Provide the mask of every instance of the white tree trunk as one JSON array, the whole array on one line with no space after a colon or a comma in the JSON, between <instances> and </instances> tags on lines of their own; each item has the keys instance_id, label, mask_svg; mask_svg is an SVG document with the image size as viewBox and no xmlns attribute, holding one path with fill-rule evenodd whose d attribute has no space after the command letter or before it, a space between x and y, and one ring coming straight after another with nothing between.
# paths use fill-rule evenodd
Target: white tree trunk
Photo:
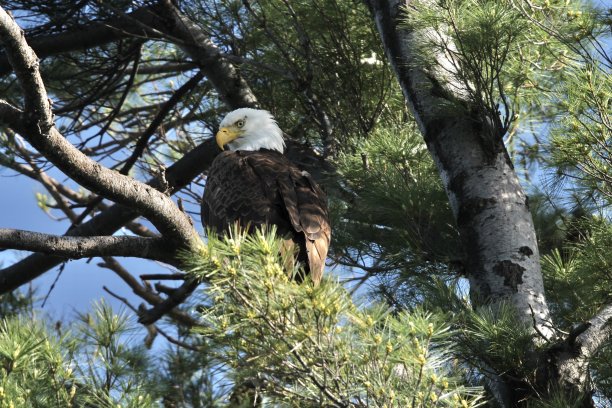
<instances>
[{"instance_id":1,"label":"white tree trunk","mask_svg":"<svg viewBox=\"0 0 612 408\"><path fill-rule=\"evenodd\" d=\"M471 287L471 297L475 305L497 305L504 301L511 304L524 322L534 328L535 342L551 341L550 345L533 356L532 362L524 362L537 372L533 392L546 394L552 390L566 390L568 397L582 394L581 407L593 407L592 386L588 376L588 361L612 336L612 305L607 305L589 321L580 325L563 339L555 338L548 306L545 299L537 241L528 202L504 145L498 119L489 116L470 98L470 87L453 74L457 66L446 50L453 50L452 40L433 30L412 31L401 25L403 9L411 2L406 0L365 0L372 13L386 52L440 174L459 228L466 255L465 264ZM493 396L501 407L515 406L525 396L514 392L513 383L520 379L505 378L502 373L488 382ZM418 53L432 43L432 39L443 42L445 47L429 47L426 51L428 64L423 64L424 58Z\"/></svg>"},{"instance_id":2,"label":"white tree trunk","mask_svg":"<svg viewBox=\"0 0 612 408\"><path fill-rule=\"evenodd\" d=\"M441 176L457 222L467 257L465 266L470 282L473 302L477 305L510 302L529 326L535 320L538 332L552 338L548 307L545 301L537 241L528 202L503 143L500 131L494 128L493 121L486 121L473 114L479 108L469 99L467 86L452 75L455 65L447 53L439 52L433 56L434 66L423 67L418 51L433 37L445 41L447 47L452 47L450 40L433 31L410 31L399 26L404 1L397 0L379 1L370 0L369 5L382 38L386 53L394 68L407 102L410 106Z\"/></svg>"}]
</instances>

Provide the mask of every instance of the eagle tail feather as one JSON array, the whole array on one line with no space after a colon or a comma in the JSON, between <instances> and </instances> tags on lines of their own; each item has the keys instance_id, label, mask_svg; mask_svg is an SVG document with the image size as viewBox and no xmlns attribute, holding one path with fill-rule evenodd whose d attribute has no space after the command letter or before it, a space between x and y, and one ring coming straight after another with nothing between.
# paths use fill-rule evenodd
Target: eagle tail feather
<instances>
[{"instance_id":1,"label":"eagle tail feather","mask_svg":"<svg viewBox=\"0 0 612 408\"><path fill-rule=\"evenodd\" d=\"M310 272L311 277L315 286L318 286L322 278L325 266L325 262L328 244L324 239L320 238L314 240L306 239L306 247Z\"/></svg>"}]
</instances>

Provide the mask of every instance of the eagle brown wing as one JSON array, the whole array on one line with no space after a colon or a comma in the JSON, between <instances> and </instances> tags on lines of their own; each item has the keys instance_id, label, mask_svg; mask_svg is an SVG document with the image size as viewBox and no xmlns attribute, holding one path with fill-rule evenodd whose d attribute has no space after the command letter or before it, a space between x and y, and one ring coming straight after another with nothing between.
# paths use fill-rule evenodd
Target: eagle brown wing
<instances>
[{"instance_id":1,"label":"eagle brown wing","mask_svg":"<svg viewBox=\"0 0 612 408\"><path fill-rule=\"evenodd\" d=\"M319 283L322 277L331 236L326 198L325 194L307 172L298 169L294 166L290 172L277 179L280 192L291 223L295 231L304 234L306 255L310 273L315 284Z\"/></svg>"},{"instance_id":2,"label":"eagle brown wing","mask_svg":"<svg viewBox=\"0 0 612 408\"><path fill-rule=\"evenodd\" d=\"M202 202L202 223L220 234L225 233L231 225L237 222L244 227L254 228L263 225L276 225L279 235L291 238L300 248L299 260L305 263L306 269L311 273L313 281L318 285L322 276L331 236L326 195L306 171L302 171L279 152L267 150L250 151L223 152L213 162L210 169Z\"/></svg>"}]
</instances>

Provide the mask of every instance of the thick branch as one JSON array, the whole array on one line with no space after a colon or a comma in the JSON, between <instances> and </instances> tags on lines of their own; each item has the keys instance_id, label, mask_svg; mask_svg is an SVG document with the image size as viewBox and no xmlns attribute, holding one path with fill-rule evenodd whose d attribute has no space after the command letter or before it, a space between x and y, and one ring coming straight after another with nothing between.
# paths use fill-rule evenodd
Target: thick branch
<instances>
[{"instance_id":1,"label":"thick branch","mask_svg":"<svg viewBox=\"0 0 612 408\"><path fill-rule=\"evenodd\" d=\"M124 163L119 172L124 175L128 175L132 168L141 157L148 145L150 139L161 125L168 114L185 95L193 90L203 77L203 73L199 72L184 84L176 91L172 95L162 106L147 128L140 136L131 155ZM103 197L98 197L89 203L87 207L73 224L74 225L81 223L83 219L90 214L93 209L102 202Z\"/></svg>"},{"instance_id":2,"label":"thick branch","mask_svg":"<svg viewBox=\"0 0 612 408\"><path fill-rule=\"evenodd\" d=\"M157 189L171 188L167 194L173 194L187 185L199 174L206 171L219 150L213 139L209 139L188 153L166 170L165 177L168 185L164 187L156 177L148 181L148 185ZM208 42L208 50L216 56L209 59L210 64L200 67L208 76L208 70L220 73L209 78L218 92L227 96L226 100L230 109L254 104L254 96L246 84L235 76L235 70L217 70L223 60L217 56L218 50ZM6 293L30 281L63 262L64 258L42 254L34 254L0 271L0 293ZM140 214L136 210L119 205L113 205L70 231L67 235L76 236L86 236L112 234ZM316 178L321 179L324 173L333 171L325 161L310 149L287 140L287 154L289 158L310 172ZM15 108L7 104L0 104L0 120L14 128L15 112ZM131 18L138 19L144 24L146 19L153 19L151 10L147 9L140 14L135 12L127 18L133 24ZM186 51L197 51L197 42L193 42L193 30L190 35L191 45ZM109 23L105 28L110 34L118 31L110 27L116 23ZM115 37L108 35L108 41L115 41ZM90 35L81 31L76 34L85 36ZM218 76L222 73L230 73L230 76ZM61 46L52 49L59 52ZM199 61L203 63L208 59L204 58ZM191 30L196 29L192 25ZM122 33L127 36L127 32Z\"/></svg>"},{"instance_id":3,"label":"thick branch","mask_svg":"<svg viewBox=\"0 0 612 408\"><path fill-rule=\"evenodd\" d=\"M160 17L166 19L159 29L165 33L183 41L181 47L197 64L211 82L223 102L233 109L241 107L254 107L258 105L257 99L248 85L236 69L222 54L200 27L199 27L185 15L178 10L171 0L159 0L164 14Z\"/></svg>"},{"instance_id":4,"label":"thick branch","mask_svg":"<svg viewBox=\"0 0 612 408\"><path fill-rule=\"evenodd\" d=\"M66 174L88 189L122 204L139 209L164 235L183 245L188 245L198 237L187 218L168 197L156 190L131 178L104 167L83 154L68 142L54 127L52 113L43 82L38 69L38 59L26 42L22 31L8 13L0 7L0 39L5 47L5 51L24 91L25 107L22 124L15 130L23 136L41 153Z\"/></svg>"},{"instance_id":5,"label":"thick branch","mask_svg":"<svg viewBox=\"0 0 612 408\"><path fill-rule=\"evenodd\" d=\"M167 36L170 41L176 42L193 60L211 82L222 100L232 109L257 105L257 99L246 82L239 74L236 69L198 26L185 15L169 0L161 0L155 5L141 8L129 14L121 15L108 21L93 21L85 28L79 28L46 37L32 38L32 46L41 58L66 52L98 46L132 36L155 38ZM0 75L10 72L10 66L7 62L6 56L0 55Z\"/></svg>"},{"instance_id":6,"label":"thick branch","mask_svg":"<svg viewBox=\"0 0 612 408\"><path fill-rule=\"evenodd\" d=\"M128 36L137 36L156 37L155 33L134 23L134 19L141 21L150 21L153 16L152 10L147 6L125 16L106 21L92 21L87 24L71 30L57 34L32 38L28 38L28 42L39 58L43 59L49 56L96 47L126 38ZM0 56L0 76L10 73L13 68L4 52Z\"/></svg>"},{"instance_id":7,"label":"thick branch","mask_svg":"<svg viewBox=\"0 0 612 408\"><path fill-rule=\"evenodd\" d=\"M602 308L597 315L596 315L588 321L589 327L584 332L577 336L575 343L580 345L582 354L587 358L589 358L593 355L605 344L612 338L612 303Z\"/></svg>"},{"instance_id":8,"label":"thick branch","mask_svg":"<svg viewBox=\"0 0 612 408\"><path fill-rule=\"evenodd\" d=\"M179 264L174 257L176 253L166 239L160 238L149 238L125 236L106 236L76 237L60 236L29 231L12 229L0 228L0 249L12 249L51 254L71 259L77 259L101 256L111 256L136 257L160 261L173 265Z\"/></svg>"},{"instance_id":9,"label":"thick branch","mask_svg":"<svg viewBox=\"0 0 612 408\"><path fill-rule=\"evenodd\" d=\"M208 140L188 153L167 169L165 177L170 188L169 194L173 194L187 185L198 175L206 170L216 155L220 151L213 138ZM9 292L39 276L48 270L62 263L65 259L60 257L42 254L34 254L0 271L0 294ZM70 230L66 235L73 236L83 236L110 235L114 233L127 223L139 216L138 212L133 209L117 204L115 204L83 223ZM159 189L166 187L156 177L147 182L151 187Z\"/></svg>"},{"instance_id":10,"label":"thick branch","mask_svg":"<svg viewBox=\"0 0 612 408\"><path fill-rule=\"evenodd\" d=\"M592 358L600 349L603 345L608 344L612 336L612 304L602 308L597 315L588 321L576 326L563 341L553 344L544 351L536 376L540 388L546 389L559 386L571 395L584 394L583 407L593 407L592 384L590 380L590 363Z\"/></svg>"},{"instance_id":11,"label":"thick branch","mask_svg":"<svg viewBox=\"0 0 612 408\"><path fill-rule=\"evenodd\" d=\"M197 176L208 169L214 158L220 151L212 137L186 154L179 160L167 169L165 176L170 189L169 194L173 194L185 187ZM12 265L0 270L0 294L9 292L41 275L48 270L62 263L65 259L60 257L43 254L34 254ZM87 221L72 229L67 235L76 236L110 235L140 215L135 210L116 204L97 214ZM322 172L331 171L327 163L309 149L287 140L289 158L297 162L317 178L322 177ZM147 182L154 188L165 188L156 177Z\"/></svg>"}]
</instances>

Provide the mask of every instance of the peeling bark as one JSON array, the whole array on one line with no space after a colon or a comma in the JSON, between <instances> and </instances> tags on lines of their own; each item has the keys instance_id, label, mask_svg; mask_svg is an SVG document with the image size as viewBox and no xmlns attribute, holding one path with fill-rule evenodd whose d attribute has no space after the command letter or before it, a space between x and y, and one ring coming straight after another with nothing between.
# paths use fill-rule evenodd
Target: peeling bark
<instances>
[{"instance_id":1,"label":"peeling bark","mask_svg":"<svg viewBox=\"0 0 612 408\"><path fill-rule=\"evenodd\" d=\"M550 390L551 385L559 387L569 395L578 397L582 395L581 408L588 408L595 407L592 397L593 392L591 380L589 376L589 364L590 360L604 344L608 343L612 338L612 305L607 305L602 308L599 313L588 321L575 326L565 339L554 344L542 353L541 363L536 374L539 387L546 391Z\"/></svg>"}]
</instances>

